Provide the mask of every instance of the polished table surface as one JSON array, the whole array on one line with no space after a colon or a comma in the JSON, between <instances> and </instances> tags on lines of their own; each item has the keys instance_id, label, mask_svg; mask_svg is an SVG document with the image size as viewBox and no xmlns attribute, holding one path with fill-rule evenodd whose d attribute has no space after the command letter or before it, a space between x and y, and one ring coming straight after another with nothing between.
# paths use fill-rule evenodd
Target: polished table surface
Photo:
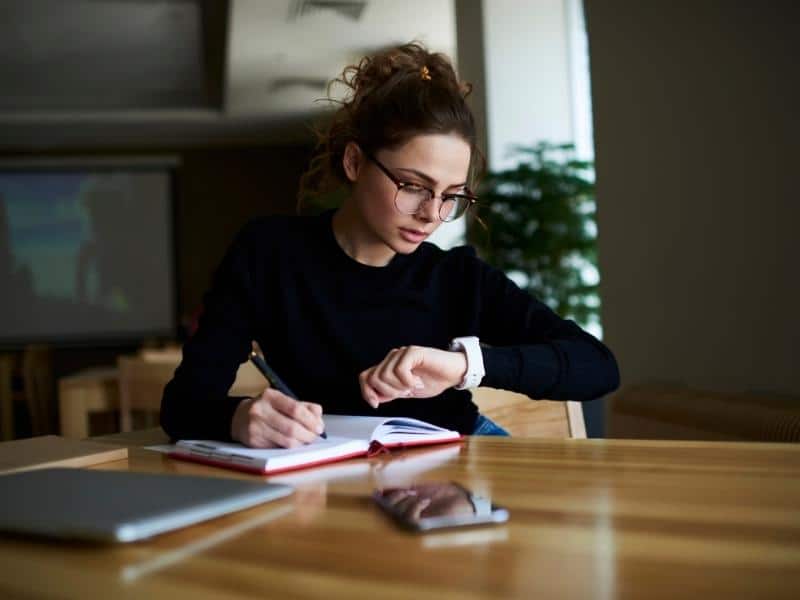
<instances>
[{"instance_id":1,"label":"polished table surface","mask_svg":"<svg viewBox=\"0 0 800 600\"><path fill-rule=\"evenodd\" d=\"M354 460L268 479L292 483L298 489L293 496L139 543L115 546L47 541L0 535L0 597L117 598L443 598L799 598L800 591L800 445L704 442L471 438L460 444L408 451L386 458ZM509 509L511 516L508 524L419 535L398 530L368 499L373 488L436 480L456 480ZM177 461L154 452L133 447L127 460L101 465L96 468L250 478L254 476ZM106 437L133 446L164 441L157 431Z\"/></svg>"}]
</instances>

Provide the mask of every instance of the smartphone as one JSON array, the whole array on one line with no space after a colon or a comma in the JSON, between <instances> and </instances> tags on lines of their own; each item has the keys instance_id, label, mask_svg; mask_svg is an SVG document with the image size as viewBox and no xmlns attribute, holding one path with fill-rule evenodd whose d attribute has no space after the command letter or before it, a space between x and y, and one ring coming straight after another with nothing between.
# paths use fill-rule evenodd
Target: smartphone
<instances>
[{"instance_id":1,"label":"smartphone","mask_svg":"<svg viewBox=\"0 0 800 600\"><path fill-rule=\"evenodd\" d=\"M453 482L430 482L399 488L387 488L376 490L372 496L373 500L400 525L407 529L418 532L467 526L503 523L508 520L509 514L507 510L491 503L490 499L474 494L463 486Z\"/></svg>"}]
</instances>

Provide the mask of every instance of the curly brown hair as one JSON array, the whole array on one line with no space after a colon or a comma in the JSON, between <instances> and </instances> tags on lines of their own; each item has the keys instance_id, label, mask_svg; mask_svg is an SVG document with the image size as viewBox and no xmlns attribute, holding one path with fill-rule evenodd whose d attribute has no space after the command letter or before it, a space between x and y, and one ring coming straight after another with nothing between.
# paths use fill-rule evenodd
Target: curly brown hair
<instances>
[{"instance_id":1,"label":"curly brown hair","mask_svg":"<svg viewBox=\"0 0 800 600\"><path fill-rule=\"evenodd\" d=\"M472 88L471 84L459 81L449 58L445 54L429 52L421 43L412 42L364 57L355 65L346 66L340 77L329 83L327 101L340 105L326 125L316 131L318 142L308 169L301 178L298 194L298 212L303 208L305 200L339 189L348 183L342 164L345 148L350 141L357 143L362 150L374 154L380 149L398 147L416 135L436 133L460 135L471 147L470 181L476 181L485 168L485 160L477 145L474 117L465 100ZM333 100L330 93L331 86L338 83L346 87L345 100Z\"/></svg>"}]
</instances>

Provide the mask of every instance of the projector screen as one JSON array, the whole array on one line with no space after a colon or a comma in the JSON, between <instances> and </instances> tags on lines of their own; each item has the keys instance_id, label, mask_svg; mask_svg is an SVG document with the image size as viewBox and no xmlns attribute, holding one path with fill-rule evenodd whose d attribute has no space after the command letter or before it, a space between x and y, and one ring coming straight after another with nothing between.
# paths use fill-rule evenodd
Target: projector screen
<instances>
[{"instance_id":1,"label":"projector screen","mask_svg":"<svg viewBox=\"0 0 800 600\"><path fill-rule=\"evenodd\" d=\"M38 341L55 343L130 340L146 336L175 334L175 297L171 170L167 168L10 169L0 166L0 344L9 345Z\"/></svg>"}]
</instances>

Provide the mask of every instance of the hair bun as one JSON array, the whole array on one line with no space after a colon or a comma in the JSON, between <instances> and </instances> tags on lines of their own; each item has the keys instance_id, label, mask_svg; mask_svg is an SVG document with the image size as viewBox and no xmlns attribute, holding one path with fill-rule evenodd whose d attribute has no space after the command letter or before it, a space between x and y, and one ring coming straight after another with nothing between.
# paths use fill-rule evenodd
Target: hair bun
<instances>
[{"instance_id":1,"label":"hair bun","mask_svg":"<svg viewBox=\"0 0 800 600\"><path fill-rule=\"evenodd\" d=\"M347 67L337 81L349 89L350 98L355 105L360 105L369 95L385 86L392 87L401 83L409 85L431 84L459 91L463 97L469 93L471 86L460 82L448 57L440 53L432 53L416 41L405 45L387 49L363 58L358 64Z\"/></svg>"},{"instance_id":2,"label":"hair bun","mask_svg":"<svg viewBox=\"0 0 800 600\"><path fill-rule=\"evenodd\" d=\"M474 118L464 99L472 91L469 83L459 81L450 59L445 54L429 52L420 42L385 49L361 59L357 64L346 67L340 77L330 83L341 84L345 90L344 99L338 100L328 99L339 106L326 128L318 133L318 146L309 169L303 176L298 196L301 203L304 197L319 194L348 182L341 163L347 143L356 142L364 151L377 152L380 148L394 147L421 133L457 134L470 144L473 158L483 160L477 147ZM482 171L482 164L475 170Z\"/></svg>"}]
</instances>

